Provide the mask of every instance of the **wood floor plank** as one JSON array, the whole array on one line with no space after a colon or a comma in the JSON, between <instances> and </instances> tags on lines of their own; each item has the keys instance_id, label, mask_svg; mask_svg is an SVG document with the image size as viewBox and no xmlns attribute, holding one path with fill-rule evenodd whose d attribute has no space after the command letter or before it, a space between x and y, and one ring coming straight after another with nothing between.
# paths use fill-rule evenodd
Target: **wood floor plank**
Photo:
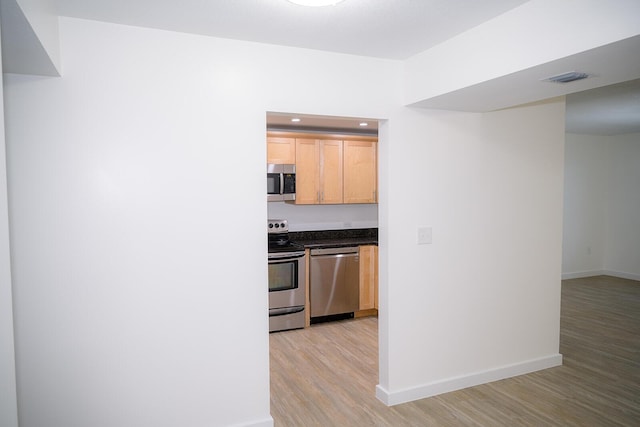
<instances>
[{"instance_id":1,"label":"wood floor plank","mask_svg":"<svg viewBox=\"0 0 640 427\"><path fill-rule=\"evenodd\" d=\"M302 426L436 426L640 426L640 282L604 276L563 281L560 351L563 355L562 366L387 408L375 398L375 387L378 382L377 318L371 317L314 325L307 329L274 333L270 335L271 381L271 413L277 427Z\"/></svg>"}]
</instances>

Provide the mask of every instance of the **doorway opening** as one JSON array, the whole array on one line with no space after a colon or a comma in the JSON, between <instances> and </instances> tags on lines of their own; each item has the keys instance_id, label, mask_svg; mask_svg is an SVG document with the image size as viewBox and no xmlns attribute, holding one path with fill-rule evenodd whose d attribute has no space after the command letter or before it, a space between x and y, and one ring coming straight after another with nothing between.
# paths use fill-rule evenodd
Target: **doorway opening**
<instances>
[{"instance_id":1,"label":"doorway opening","mask_svg":"<svg viewBox=\"0 0 640 427\"><path fill-rule=\"evenodd\" d=\"M276 423L291 424L312 417L322 424L338 418L329 416L325 411L338 408L342 411L365 410L361 402L370 398L372 405L379 404L374 394L378 380L378 355L377 288L378 266L377 238L378 220L378 119L371 119L268 112L266 119L267 164L295 165L295 198L286 200L273 199L267 204L268 224L286 224L288 241L301 245L305 251L304 263L306 296L304 327L286 327L270 329L271 413ZM319 311L321 297L316 291L325 285L327 274L319 273L319 263L311 263L311 252L328 247L337 248L336 259L344 257L341 252L345 245L351 247L351 267L345 268L345 283L349 283L356 294L335 292L342 284L332 283L331 299L335 302L336 298L355 299L355 305L344 305L342 300L335 304L335 311ZM332 276L340 275L337 263L332 263ZM344 399L357 399L352 406ZM270 276L269 289L275 279ZM275 306L272 312L278 314Z\"/></svg>"}]
</instances>

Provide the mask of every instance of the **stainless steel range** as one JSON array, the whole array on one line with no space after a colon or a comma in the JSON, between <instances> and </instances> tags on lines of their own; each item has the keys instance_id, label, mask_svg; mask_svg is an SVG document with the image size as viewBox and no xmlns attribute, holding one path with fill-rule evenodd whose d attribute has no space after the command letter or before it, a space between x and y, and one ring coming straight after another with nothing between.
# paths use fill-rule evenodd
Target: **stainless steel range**
<instances>
[{"instance_id":1,"label":"stainless steel range","mask_svg":"<svg viewBox=\"0 0 640 427\"><path fill-rule=\"evenodd\" d=\"M304 252L304 247L289 240L287 220L271 219L267 221L268 239L268 269L269 275L268 279L269 293L269 332L300 328L305 326L306 276Z\"/></svg>"}]
</instances>

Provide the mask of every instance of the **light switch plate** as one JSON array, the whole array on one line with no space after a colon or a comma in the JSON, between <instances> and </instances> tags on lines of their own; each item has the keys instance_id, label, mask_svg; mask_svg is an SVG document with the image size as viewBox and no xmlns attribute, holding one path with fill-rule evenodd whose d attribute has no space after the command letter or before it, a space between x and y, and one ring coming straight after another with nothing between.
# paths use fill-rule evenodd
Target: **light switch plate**
<instances>
[{"instance_id":1,"label":"light switch plate","mask_svg":"<svg viewBox=\"0 0 640 427\"><path fill-rule=\"evenodd\" d=\"M431 244L432 242L432 228L430 227L421 227L419 228L418 229L417 236L417 240L418 244Z\"/></svg>"}]
</instances>

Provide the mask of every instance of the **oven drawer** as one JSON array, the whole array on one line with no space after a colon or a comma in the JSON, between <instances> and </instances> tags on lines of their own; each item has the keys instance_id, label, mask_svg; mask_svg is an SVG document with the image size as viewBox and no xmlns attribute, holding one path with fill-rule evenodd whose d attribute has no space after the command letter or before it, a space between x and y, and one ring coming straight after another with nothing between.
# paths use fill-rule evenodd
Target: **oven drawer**
<instances>
[{"instance_id":1,"label":"oven drawer","mask_svg":"<svg viewBox=\"0 0 640 427\"><path fill-rule=\"evenodd\" d=\"M269 332L281 331L285 330L303 328L305 327L305 315L304 306L294 307L280 309L269 309Z\"/></svg>"}]
</instances>

